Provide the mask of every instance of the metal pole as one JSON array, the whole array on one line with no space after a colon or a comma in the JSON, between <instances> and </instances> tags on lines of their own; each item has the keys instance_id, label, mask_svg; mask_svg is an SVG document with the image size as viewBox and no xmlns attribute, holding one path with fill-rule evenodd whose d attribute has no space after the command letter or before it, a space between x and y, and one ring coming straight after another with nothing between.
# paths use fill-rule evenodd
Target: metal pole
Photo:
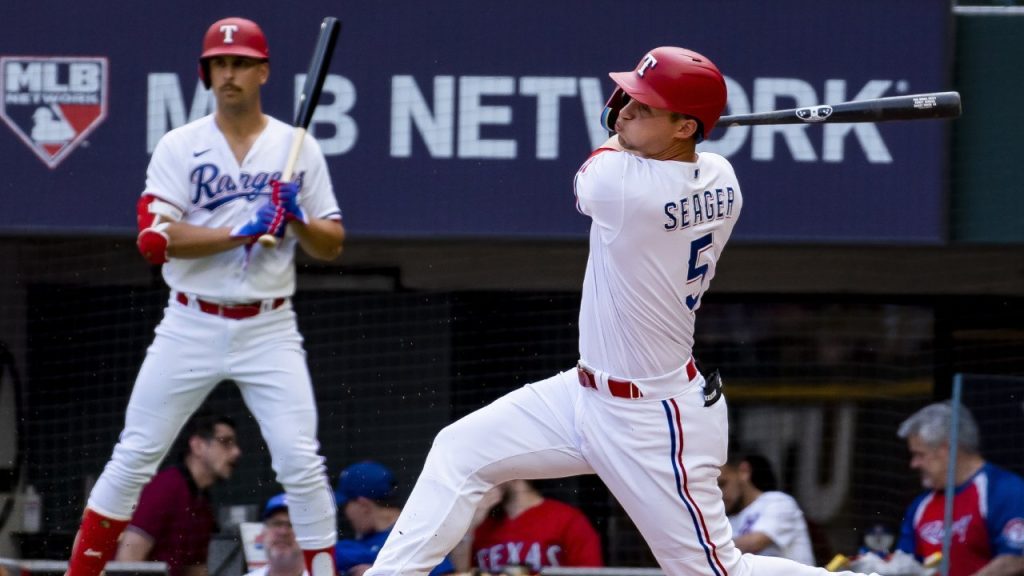
<instances>
[{"instance_id":1,"label":"metal pole","mask_svg":"<svg viewBox=\"0 0 1024 576\"><path fill-rule=\"evenodd\" d=\"M952 414L949 444L949 460L945 490L943 533L941 571L941 576L948 576L950 563L950 552L952 536L953 508L953 503L955 495L956 469L958 446L960 406L962 387L962 373L954 374L951 405L952 405Z\"/></svg>"}]
</instances>

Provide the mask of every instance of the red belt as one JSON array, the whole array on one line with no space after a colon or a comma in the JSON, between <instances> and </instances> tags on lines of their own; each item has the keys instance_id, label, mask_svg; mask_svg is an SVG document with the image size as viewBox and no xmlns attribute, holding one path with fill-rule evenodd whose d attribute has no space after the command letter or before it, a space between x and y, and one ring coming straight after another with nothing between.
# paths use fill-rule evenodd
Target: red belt
<instances>
[{"instance_id":1,"label":"red belt","mask_svg":"<svg viewBox=\"0 0 1024 576\"><path fill-rule=\"evenodd\" d=\"M210 314L231 319L243 319L255 316L265 311L262 303L258 302L242 304L226 305L211 302L196 298L195 301L200 311ZM277 298L272 301L269 310L277 309L286 302L286 298ZM189 299L187 295L179 292L175 299L180 303L187 306L189 305Z\"/></svg>"},{"instance_id":2,"label":"red belt","mask_svg":"<svg viewBox=\"0 0 1024 576\"><path fill-rule=\"evenodd\" d=\"M642 398L643 394L637 385L632 382L608 378L608 390L611 395L618 398L635 399ZM594 373L590 370L578 364L577 369L578 376L581 386L596 389L598 388ZM685 367L688 379L692 381L697 376L697 370L692 357L687 363Z\"/></svg>"}]
</instances>

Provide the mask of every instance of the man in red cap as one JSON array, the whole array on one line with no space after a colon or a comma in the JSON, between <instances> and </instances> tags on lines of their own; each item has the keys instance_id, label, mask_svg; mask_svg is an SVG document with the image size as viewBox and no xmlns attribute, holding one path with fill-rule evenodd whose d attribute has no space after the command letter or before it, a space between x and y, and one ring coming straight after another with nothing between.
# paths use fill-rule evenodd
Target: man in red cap
<instances>
[{"instance_id":1,"label":"man in red cap","mask_svg":"<svg viewBox=\"0 0 1024 576\"><path fill-rule=\"evenodd\" d=\"M171 296L134 385L126 413L125 426L112 457L91 492L69 563L69 576L97 576L116 551L118 538L130 519L141 490L152 477L182 425L221 380L234 380L258 423L272 456L272 465L291 502L291 520L308 569L313 576L334 576L333 549L337 538L335 503L317 443L317 412L301 336L290 299L295 290L295 251L298 246L315 259L331 260L340 254L344 231L325 159L315 139L307 133L295 161L293 182L279 182L291 149L294 127L262 112L261 88L269 79L269 50L264 33L256 23L243 18L226 18L212 24L205 34L199 64L201 81L215 94L216 112L166 133L155 147L137 209L139 251L152 263L160 265ZM281 239L278 247L266 248L255 241L267 233Z\"/></svg>"}]
</instances>

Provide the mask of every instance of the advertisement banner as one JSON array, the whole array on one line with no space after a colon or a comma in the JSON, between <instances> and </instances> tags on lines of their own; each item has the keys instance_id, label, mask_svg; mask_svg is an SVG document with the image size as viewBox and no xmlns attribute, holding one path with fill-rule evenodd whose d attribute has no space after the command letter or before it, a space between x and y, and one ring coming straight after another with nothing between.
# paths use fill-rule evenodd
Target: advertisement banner
<instances>
[{"instance_id":1,"label":"advertisement banner","mask_svg":"<svg viewBox=\"0 0 1024 576\"><path fill-rule=\"evenodd\" d=\"M579 164L607 137L598 120L613 85L607 72L632 70L649 49L663 45L684 46L711 57L727 77L730 114L949 89L950 17L948 3L940 0L872 0L830 3L648 0L626 3L607 0L488 2L458 0L370 2L248 2L241 13L230 3L143 3L119 0L98 4L40 0L0 6L0 19L9 23L0 50L0 152L7 167L0 232L52 234L133 234L135 202L144 185L149 156L162 133L212 112L215 102L196 74L203 33L214 20L237 14L259 22L270 41L271 79L264 89L264 111L290 123L321 19L330 14L345 23L311 129L324 149L349 233L367 237L427 237L584 238L590 222L575 211L571 180ZM745 197L744 213L734 234L742 242L944 243L948 179L948 122L896 122L887 124L762 126L721 129L697 149L725 154L735 165Z\"/></svg>"}]
</instances>

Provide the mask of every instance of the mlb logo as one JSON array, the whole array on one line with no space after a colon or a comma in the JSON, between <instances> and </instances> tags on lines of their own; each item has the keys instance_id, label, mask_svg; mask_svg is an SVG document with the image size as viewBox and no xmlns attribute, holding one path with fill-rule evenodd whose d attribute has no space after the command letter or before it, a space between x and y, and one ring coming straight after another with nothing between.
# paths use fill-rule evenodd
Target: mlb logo
<instances>
[{"instance_id":1,"label":"mlb logo","mask_svg":"<svg viewBox=\"0 0 1024 576\"><path fill-rule=\"evenodd\" d=\"M29 148L52 170L64 159L105 119L107 111L108 61L101 57L34 57L6 56L0 58L0 116Z\"/></svg>"}]
</instances>

